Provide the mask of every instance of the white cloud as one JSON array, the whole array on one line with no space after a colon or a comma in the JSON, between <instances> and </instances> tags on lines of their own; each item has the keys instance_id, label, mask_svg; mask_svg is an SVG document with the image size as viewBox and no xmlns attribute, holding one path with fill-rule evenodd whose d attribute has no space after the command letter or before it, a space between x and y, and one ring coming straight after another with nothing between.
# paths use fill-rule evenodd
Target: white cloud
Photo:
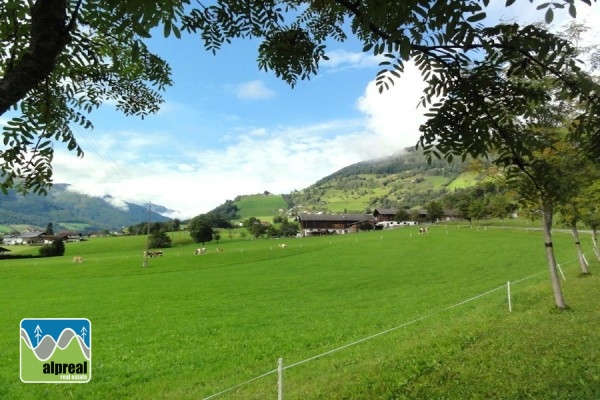
<instances>
[{"instance_id":1,"label":"white cloud","mask_svg":"<svg viewBox=\"0 0 600 400\"><path fill-rule=\"evenodd\" d=\"M259 99L267 99L275 97L276 93L272 90L267 87L263 81L259 80L252 80L254 81L245 82L237 85L235 89L236 91L236 96L241 99L248 99L252 100Z\"/></svg>"},{"instance_id":2,"label":"white cloud","mask_svg":"<svg viewBox=\"0 0 600 400\"><path fill-rule=\"evenodd\" d=\"M422 118L415 108L423 86L418 73L414 67L407 65L405 74L392 89L381 94L376 90L374 82L370 82L356 104L359 115L354 119L347 120L333 119L303 126L287 126L240 128L227 134L237 137L227 142L224 148L196 148L187 146L179 150L171 145L168 151L156 152L136 160L129 152L149 151L148 144L143 138L156 137L151 131L140 135L129 131L125 136L137 144L131 148L122 146L123 133L117 133L118 140L109 140L110 135L101 135L104 146L102 155L90 150L82 160L64 151L57 151L54 167L56 182L72 183L72 189L95 196L110 195L114 198L140 204L151 202L179 211L173 217L188 218L205 212L238 195L257 193L267 190L273 193L287 193L307 187L316 181L344 167L363 160L388 155L405 147L414 145L418 137L418 126Z\"/></svg>"},{"instance_id":3,"label":"white cloud","mask_svg":"<svg viewBox=\"0 0 600 400\"><path fill-rule=\"evenodd\" d=\"M103 200L112 206L120 209L124 211L128 211L129 207L127 203L121 199L114 198L111 196L107 196L103 198ZM68 188L71 190L73 189Z\"/></svg>"},{"instance_id":4,"label":"white cloud","mask_svg":"<svg viewBox=\"0 0 600 400\"><path fill-rule=\"evenodd\" d=\"M352 52L340 49L327 51L328 60L323 61L322 65L325 67L340 69L341 68L372 68L378 66L383 57L374 57L371 53L357 52Z\"/></svg>"},{"instance_id":5,"label":"white cloud","mask_svg":"<svg viewBox=\"0 0 600 400\"><path fill-rule=\"evenodd\" d=\"M365 143L371 151L365 155L371 154L373 157L382 156L390 153L390 149L400 149L415 145L419 138L419 126L425 122L424 109L417 107L425 86L418 69L411 63L406 63L404 72L400 79L396 79L393 86L389 89L379 93L374 81L370 82L364 94L357 100L357 108L366 115L366 126L372 137L367 136L361 139L365 141L373 140L371 144Z\"/></svg>"}]
</instances>

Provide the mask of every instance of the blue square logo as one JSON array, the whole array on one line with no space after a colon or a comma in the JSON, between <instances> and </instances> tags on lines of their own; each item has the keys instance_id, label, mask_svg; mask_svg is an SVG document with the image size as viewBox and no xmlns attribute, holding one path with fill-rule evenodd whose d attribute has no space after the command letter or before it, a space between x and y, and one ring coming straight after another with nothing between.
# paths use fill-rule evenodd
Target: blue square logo
<instances>
[{"instance_id":1,"label":"blue square logo","mask_svg":"<svg viewBox=\"0 0 600 400\"><path fill-rule=\"evenodd\" d=\"M41 319L25 318L20 322L20 377L22 382L29 383L88 383L91 379L91 322L84 318L45 318Z\"/></svg>"}]
</instances>

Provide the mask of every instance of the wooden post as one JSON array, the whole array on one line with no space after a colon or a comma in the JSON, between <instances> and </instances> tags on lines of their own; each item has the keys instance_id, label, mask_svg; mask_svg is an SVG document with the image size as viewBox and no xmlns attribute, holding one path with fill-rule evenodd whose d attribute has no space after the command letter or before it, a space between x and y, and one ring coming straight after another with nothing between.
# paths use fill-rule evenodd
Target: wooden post
<instances>
[{"instance_id":1,"label":"wooden post","mask_svg":"<svg viewBox=\"0 0 600 400\"><path fill-rule=\"evenodd\" d=\"M278 400L283 400L283 358L279 358L278 361Z\"/></svg>"},{"instance_id":2,"label":"wooden post","mask_svg":"<svg viewBox=\"0 0 600 400\"><path fill-rule=\"evenodd\" d=\"M508 304L509 312L512 312L511 295L510 285L510 281L508 281L507 284L507 290Z\"/></svg>"}]
</instances>

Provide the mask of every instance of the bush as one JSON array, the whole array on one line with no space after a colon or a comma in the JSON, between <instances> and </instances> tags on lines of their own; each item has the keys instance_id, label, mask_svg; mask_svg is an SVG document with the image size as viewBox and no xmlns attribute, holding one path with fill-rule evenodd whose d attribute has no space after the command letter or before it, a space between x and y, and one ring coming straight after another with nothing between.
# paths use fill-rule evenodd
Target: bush
<instances>
[{"instance_id":1,"label":"bush","mask_svg":"<svg viewBox=\"0 0 600 400\"><path fill-rule=\"evenodd\" d=\"M51 244L42 246L39 251L40 256L44 257L63 256L65 252L65 246L63 241L59 239L55 239Z\"/></svg>"},{"instance_id":2,"label":"bush","mask_svg":"<svg viewBox=\"0 0 600 400\"><path fill-rule=\"evenodd\" d=\"M149 242L149 248L154 248L152 249L161 248L168 248L172 247L172 241L170 237L164 232L154 232L151 236Z\"/></svg>"}]
</instances>

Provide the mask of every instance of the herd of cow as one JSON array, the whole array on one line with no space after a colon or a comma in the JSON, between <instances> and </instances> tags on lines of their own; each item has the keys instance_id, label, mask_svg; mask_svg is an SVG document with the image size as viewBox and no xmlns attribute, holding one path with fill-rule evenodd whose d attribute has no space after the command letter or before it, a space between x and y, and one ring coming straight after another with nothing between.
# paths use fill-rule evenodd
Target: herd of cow
<instances>
[{"instance_id":1,"label":"herd of cow","mask_svg":"<svg viewBox=\"0 0 600 400\"><path fill-rule=\"evenodd\" d=\"M163 256L163 252L161 251L144 251L143 254L144 257L151 257L149 258ZM207 252L207 248L202 247L204 248L198 248L196 249L194 254L196 255L200 255L208 253ZM83 263L83 257L79 256L75 256L73 259L73 263ZM223 248L218 247L214 250L218 253L223 252ZM287 245L282 243L278 245L280 248L284 248L288 246Z\"/></svg>"},{"instance_id":2,"label":"herd of cow","mask_svg":"<svg viewBox=\"0 0 600 400\"><path fill-rule=\"evenodd\" d=\"M197 248L194 253L195 255L199 255L206 254L207 252L207 248ZM219 247L217 247L215 251L219 253L224 251L223 250L223 249Z\"/></svg>"},{"instance_id":3,"label":"herd of cow","mask_svg":"<svg viewBox=\"0 0 600 400\"><path fill-rule=\"evenodd\" d=\"M194 254L197 255L202 255L207 253L207 248L203 247L204 248L198 248L196 249ZM284 248L287 247L287 244L282 243L278 245L280 248ZM223 249L219 247L218 247L214 250L219 253L224 251L223 250Z\"/></svg>"},{"instance_id":4,"label":"herd of cow","mask_svg":"<svg viewBox=\"0 0 600 400\"><path fill-rule=\"evenodd\" d=\"M150 258L154 257L158 257L163 255L163 252L161 251L144 251L143 255L145 256L143 257L150 257Z\"/></svg>"},{"instance_id":5,"label":"herd of cow","mask_svg":"<svg viewBox=\"0 0 600 400\"><path fill-rule=\"evenodd\" d=\"M144 257L158 257L163 256L163 251L144 251L143 254ZM196 248L194 255L202 255L207 253L207 248L203 247L204 248ZM75 256L73 259L73 263L83 263L83 257L79 256ZM428 233L428 227L423 227L419 229L419 234ZM288 244L281 243L277 246L281 248L286 248ZM218 253L223 252L223 248L218 247L214 250Z\"/></svg>"}]
</instances>

